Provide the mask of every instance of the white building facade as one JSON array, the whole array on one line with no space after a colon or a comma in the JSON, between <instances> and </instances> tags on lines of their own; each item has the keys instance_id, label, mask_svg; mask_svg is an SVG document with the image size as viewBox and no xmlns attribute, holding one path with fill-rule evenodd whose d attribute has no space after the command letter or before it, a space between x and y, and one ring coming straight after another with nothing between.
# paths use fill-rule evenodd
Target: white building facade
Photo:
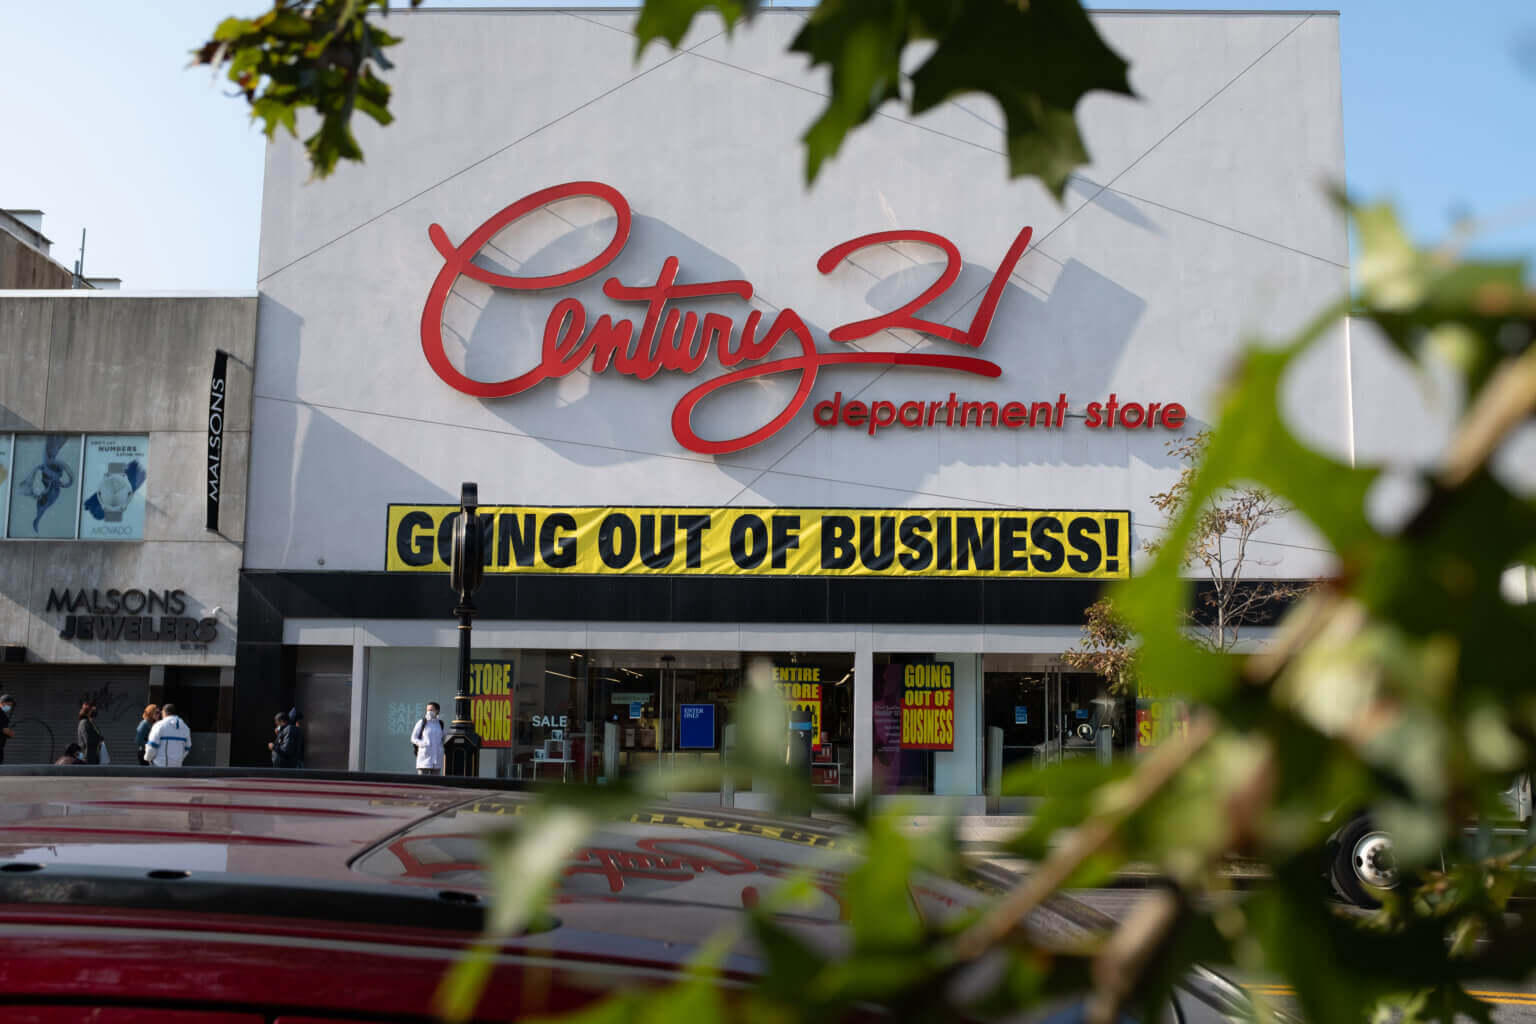
<instances>
[{"instance_id":1,"label":"white building facade","mask_svg":"<svg viewBox=\"0 0 1536 1024\"><path fill-rule=\"evenodd\" d=\"M1128 574L1163 520L1148 500L1180 472L1165 446L1210 424L1217 391L1245 337L1285 338L1348 286L1346 227L1324 186L1344 180L1337 16L1328 13L1095 15L1106 40L1129 60L1137 100L1093 94L1077 111L1092 158L1058 204L1038 183L1007 179L999 110L973 96L913 120L894 106L853 134L807 190L799 136L820 111L828 83L786 50L804 12L767 10L733 35L705 16L676 53L655 45L634 61L633 13L537 10L398 14L393 125L359 130L367 161L312 184L302 146L288 139L269 149L263 210L251 461L235 698L234 762L263 760L272 712L296 701L311 722L311 767L408 769L408 732L428 699L452 708L456 634L441 542L463 481L477 482L490 553L475 628L476 723L488 741L481 772L523 778L605 779L656 762L728 758L730 730L750 665L769 666L810 735L812 779L832 793L906 793L980 807L988 729L1007 763L1068 755L1109 729L1121 748L1136 744L1133 715L1107 712L1097 680L1062 670L1102 582ZM1352 366L1342 326L1299 375L1288 401L1297 428L1330 452L1353 451ZM1281 523L1260 537L1260 575L1299 580L1326 570L1327 555L1302 523ZM747 790L692 798L751 803Z\"/></svg>"}]
</instances>

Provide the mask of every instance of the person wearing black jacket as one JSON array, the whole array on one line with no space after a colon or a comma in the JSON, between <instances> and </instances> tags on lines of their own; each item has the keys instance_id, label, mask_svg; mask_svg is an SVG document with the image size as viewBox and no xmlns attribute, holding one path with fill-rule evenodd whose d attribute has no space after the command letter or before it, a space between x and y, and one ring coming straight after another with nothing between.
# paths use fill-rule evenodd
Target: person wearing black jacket
<instances>
[{"instance_id":1,"label":"person wearing black jacket","mask_svg":"<svg viewBox=\"0 0 1536 1024\"><path fill-rule=\"evenodd\" d=\"M85 763L95 765L101 763L101 750L104 739L94 720L97 713L97 705L87 700L82 702L78 717L76 741L82 750Z\"/></svg>"},{"instance_id":2,"label":"person wearing black jacket","mask_svg":"<svg viewBox=\"0 0 1536 1024\"><path fill-rule=\"evenodd\" d=\"M295 706L288 711L290 726L294 735L295 751L295 768L302 769L306 767L305 761L307 746L307 729L304 725L302 712Z\"/></svg>"},{"instance_id":3,"label":"person wearing black jacket","mask_svg":"<svg viewBox=\"0 0 1536 1024\"><path fill-rule=\"evenodd\" d=\"M160 710L158 705L152 703L146 706L136 730L136 747L140 765L147 766L152 762L148 756L147 743L149 734L155 723L160 717Z\"/></svg>"},{"instance_id":4,"label":"person wearing black jacket","mask_svg":"<svg viewBox=\"0 0 1536 1024\"><path fill-rule=\"evenodd\" d=\"M0 763L4 763L4 753L7 740L14 736L14 731L12 727L14 704L14 697L8 693L0 697Z\"/></svg>"},{"instance_id":5,"label":"person wearing black jacket","mask_svg":"<svg viewBox=\"0 0 1536 1024\"><path fill-rule=\"evenodd\" d=\"M303 734L290 721L289 714L279 713L274 718L276 739L269 744L273 767L287 769L299 768L302 763Z\"/></svg>"}]
</instances>

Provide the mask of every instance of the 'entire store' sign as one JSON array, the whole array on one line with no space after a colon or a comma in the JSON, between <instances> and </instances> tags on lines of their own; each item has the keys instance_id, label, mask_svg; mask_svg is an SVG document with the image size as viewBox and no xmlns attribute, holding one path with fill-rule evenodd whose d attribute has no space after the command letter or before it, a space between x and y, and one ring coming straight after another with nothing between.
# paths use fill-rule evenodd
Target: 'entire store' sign
<instances>
[{"instance_id":1,"label":"'entire store' sign","mask_svg":"<svg viewBox=\"0 0 1536 1024\"><path fill-rule=\"evenodd\" d=\"M1130 574L1130 515L1124 511L1051 511L1012 509L856 509L648 507L531 507L479 506L487 573L830 576L898 577L919 576L1042 578L1124 578ZM447 572L457 505L390 505L386 570L393 572Z\"/></svg>"},{"instance_id":2,"label":"'entire store' sign","mask_svg":"<svg viewBox=\"0 0 1536 1024\"><path fill-rule=\"evenodd\" d=\"M455 247L440 224L431 224L427 235L445 261L428 294L421 321L421 342L429 366L450 387L479 398L501 398L520 394L547 380L563 378L590 361L591 374L613 371L647 381L662 371L697 374L712 353L724 371L687 392L674 407L670 426L682 447L705 454L728 454L762 443L784 429L806 405L821 368L850 365L902 366L955 371L992 379L1002 376L998 364L973 356L917 352L820 351L810 329L793 308L781 308L765 328L762 311L752 310L741 325L722 313L685 311L671 304L689 299L752 299L753 284L739 279L678 284L679 259L668 256L652 284L624 285L616 276L604 280L603 292L610 300L644 306L640 324L604 314L589 324L586 307L575 297L560 298L546 316L539 362L524 373L501 381L478 381L452 366L443 339L443 315L451 290L460 275L496 288L525 292L567 287L597 275L619 255L628 241L633 219L629 203L616 188L597 182L574 182L539 190L500 210ZM826 250L815 265L825 275L863 248L897 242L919 243L940 249L946 261L940 277L919 295L891 312L837 326L828 333L833 342L853 342L885 330L908 329L975 350L985 342L1010 277L1032 238L1032 227L1021 228L997 268L969 325L963 329L922 318L922 311L947 292L960 276L963 260L955 244L939 234L916 230L893 230L862 235ZM609 205L616 217L613 239L595 258L569 270L539 277L500 274L471 262L497 234L525 216L559 200L593 197ZM968 402L951 393L941 400L845 400L840 392L814 409L814 422L821 427L845 426L868 431L945 427L1062 428L1070 402L1065 392L1041 402ZM691 416L704 400L733 385L784 375L796 380L796 390L783 409L766 422L730 439L707 439L696 433ZM1086 429L1183 429L1187 413L1180 403L1125 401L1112 394L1085 407ZM785 338L792 339L791 354L769 359Z\"/></svg>"}]
</instances>

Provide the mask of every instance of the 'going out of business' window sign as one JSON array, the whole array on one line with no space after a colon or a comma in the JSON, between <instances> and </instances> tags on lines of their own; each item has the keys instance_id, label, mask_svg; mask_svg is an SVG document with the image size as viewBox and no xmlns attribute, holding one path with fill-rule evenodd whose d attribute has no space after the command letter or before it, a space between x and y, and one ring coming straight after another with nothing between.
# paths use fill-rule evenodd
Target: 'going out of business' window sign
<instances>
[{"instance_id":1,"label":"'going out of business' window sign","mask_svg":"<svg viewBox=\"0 0 1536 1024\"><path fill-rule=\"evenodd\" d=\"M899 577L912 576L1109 579L1130 575L1129 512L1008 509L924 509L480 506L488 573L825 576ZM390 505L385 569L391 572L447 572L457 505Z\"/></svg>"}]
</instances>

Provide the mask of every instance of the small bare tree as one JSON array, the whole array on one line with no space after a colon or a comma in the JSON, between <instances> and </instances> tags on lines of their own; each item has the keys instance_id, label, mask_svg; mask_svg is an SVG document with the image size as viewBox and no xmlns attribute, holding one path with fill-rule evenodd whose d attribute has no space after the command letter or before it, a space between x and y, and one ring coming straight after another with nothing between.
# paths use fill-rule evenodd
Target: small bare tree
<instances>
[{"instance_id":1,"label":"small bare tree","mask_svg":"<svg viewBox=\"0 0 1536 1024\"><path fill-rule=\"evenodd\" d=\"M1201 512L1193 542L1185 557L1186 568L1203 568L1210 588L1203 595L1204 614L1192 608L1188 617L1194 633L1210 650L1229 651L1238 641L1243 628L1264 620L1275 603L1292 600L1308 589L1308 585L1282 581L1248 579L1249 570L1275 565L1274 561L1255 558L1250 550L1253 537L1291 509L1261 487L1247 487L1234 490ZM1152 503L1170 522L1178 518L1187 503L1190 485L1210 437L1206 431L1167 443L1168 452L1185 463L1177 480L1168 490L1151 496ZM1142 548L1154 556L1161 548L1161 540L1147 540Z\"/></svg>"},{"instance_id":2,"label":"small bare tree","mask_svg":"<svg viewBox=\"0 0 1536 1024\"><path fill-rule=\"evenodd\" d=\"M1244 627L1263 621L1275 603L1291 600L1303 593L1309 586L1286 581L1250 579L1252 569L1276 564L1255 557L1250 547L1256 534L1290 510L1285 504L1259 487L1238 488L1202 511L1185 563L1187 568L1202 568L1207 583L1200 605L1187 612L1192 635L1210 650L1227 651L1237 644ZM1101 598L1088 608L1079 648L1064 653L1063 660L1074 668L1095 672L1107 678L1111 693L1126 693L1136 680L1134 640L1107 598ZM1167 452L1185 463L1176 481L1165 491L1150 496L1153 504L1171 522L1183 512L1197 467L1208 443L1208 434L1203 432L1167 443ZM1161 539L1144 541L1143 550L1155 556L1162 547Z\"/></svg>"}]
</instances>

